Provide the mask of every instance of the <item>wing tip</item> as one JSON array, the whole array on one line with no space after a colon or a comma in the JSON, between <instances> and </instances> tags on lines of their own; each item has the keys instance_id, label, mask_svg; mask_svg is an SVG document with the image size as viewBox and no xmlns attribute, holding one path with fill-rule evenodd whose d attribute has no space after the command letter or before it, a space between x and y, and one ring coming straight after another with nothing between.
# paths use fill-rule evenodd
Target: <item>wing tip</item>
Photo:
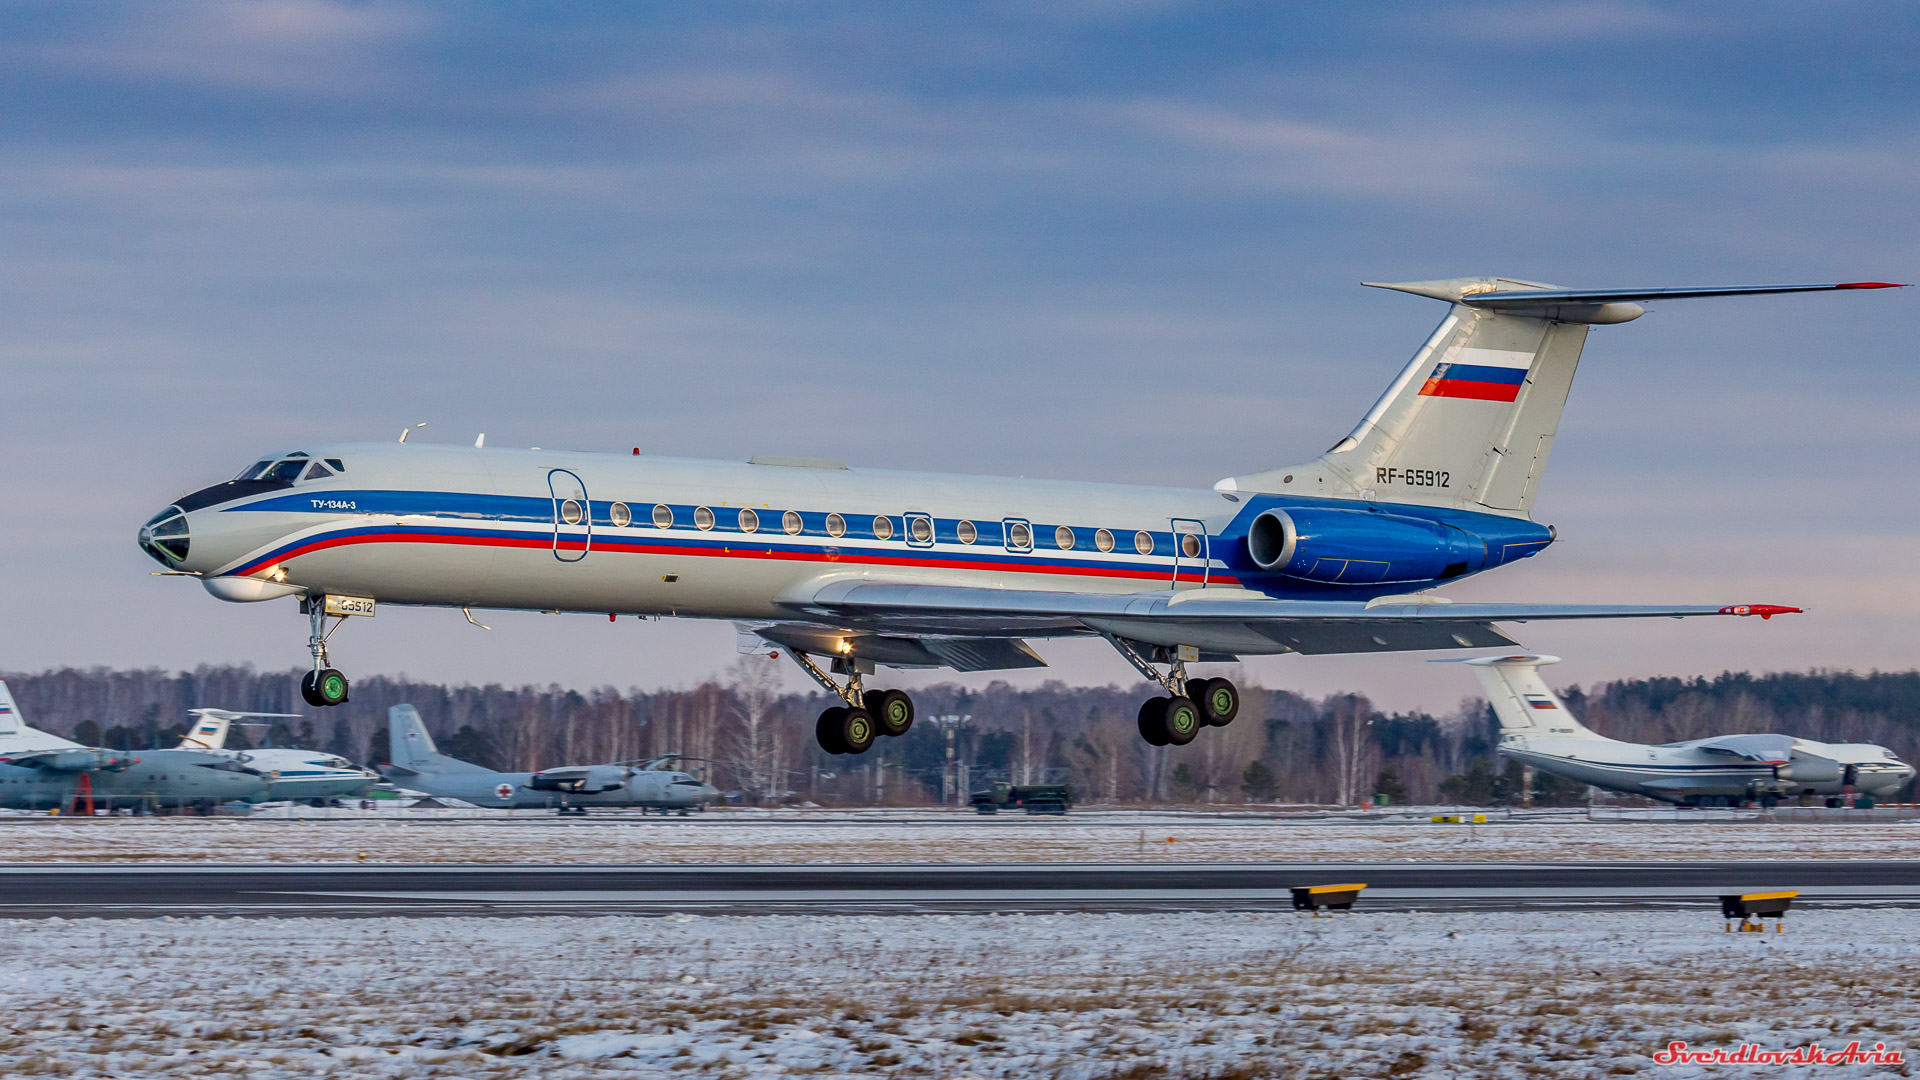
<instances>
[{"instance_id":1,"label":"wing tip","mask_svg":"<svg viewBox=\"0 0 1920 1080\"><path fill-rule=\"evenodd\" d=\"M1842 290L1863 289L1882 289L1912 287L1907 283L1871 282L1851 282L1836 284L1833 288Z\"/></svg>"},{"instance_id":2,"label":"wing tip","mask_svg":"<svg viewBox=\"0 0 1920 1080\"><path fill-rule=\"evenodd\" d=\"M1730 605L1719 609L1719 614L1739 616L1743 617L1757 615L1765 621L1776 615L1804 613L1804 609L1798 607L1766 604Z\"/></svg>"}]
</instances>

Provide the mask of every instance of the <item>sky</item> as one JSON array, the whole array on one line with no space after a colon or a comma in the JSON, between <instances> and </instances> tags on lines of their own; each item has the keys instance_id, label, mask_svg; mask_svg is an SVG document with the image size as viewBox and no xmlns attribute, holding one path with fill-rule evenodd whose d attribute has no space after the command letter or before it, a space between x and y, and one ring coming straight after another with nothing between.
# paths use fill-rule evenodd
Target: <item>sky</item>
<instances>
[{"instance_id":1,"label":"sky","mask_svg":"<svg viewBox=\"0 0 1920 1080\"><path fill-rule=\"evenodd\" d=\"M0 368L6 404L0 476L0 668L304 664L305 623L289 603L225 605L186 580L152 577L134 531L177 494L228 478L261 452L322 440L414 438L743 459L754 454L842 458L856 465L1188 485L1311 459L1349 429L1444 314L1442 304L1357 283L1493 274L1592 288L1920 278L1920 7L1899 3L1184 4L1175 2L483 4L260 0L180 4L0 2ZM1448 589L1454 596L1519 601L1774 602L1807 606L1797 618L1520 627L1526 646L1564 655L1557 682L1742 669L1913 668L1920 596L1920 377L1912 360L1919 290L1669 303L1591 336L1537 507L1564 541L1540 557ZM335 661L352 675L645 687L692 685L736 658L726 624L497 613L480 632L452 611L387 609L336 637ZM1242 677L1311 694L1358 689L1388 708L1445 708L1475 689L1458 669L1408 655L1250 660ZM1050 677L1103 685L1132 675L1104 644L1042 643Z\"/></svg>"}]
</instances>

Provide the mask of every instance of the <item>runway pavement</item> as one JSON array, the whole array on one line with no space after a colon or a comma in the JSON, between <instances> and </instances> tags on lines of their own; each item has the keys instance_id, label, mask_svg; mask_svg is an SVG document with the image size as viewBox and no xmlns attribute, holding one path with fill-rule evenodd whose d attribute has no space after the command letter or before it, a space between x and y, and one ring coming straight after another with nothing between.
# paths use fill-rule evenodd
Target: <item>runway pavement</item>
<instances>
[{"instance_id":1,"label":"runway pavement","mask_svg":"<svg viewBox=\"0 0 1920 1080\"><path fill-rule=\"evenodd\" d=\"M1289 907L1291 886L1366 882L1363 908L1396 910L1483 910L1711 907L1720 893L1797 888L1808 905L1920 907L1920 861L1802 861L1784 862L1351 864L1047 865L993 866L913 865L591 867L279 866L0 867L0 917L281 916L643 914L878 914L992 912L1269 910Z\"/></svg>"}]
</instances>

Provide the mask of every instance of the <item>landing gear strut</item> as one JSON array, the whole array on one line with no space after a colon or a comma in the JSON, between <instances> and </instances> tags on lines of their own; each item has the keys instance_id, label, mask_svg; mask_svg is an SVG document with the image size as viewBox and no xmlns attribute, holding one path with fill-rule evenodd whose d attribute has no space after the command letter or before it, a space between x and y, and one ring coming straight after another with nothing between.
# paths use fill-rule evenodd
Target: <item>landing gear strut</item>
<instances>
[{"instance_id":1,"label":"landing gear strut","mask_svg":"<svg viewBox=\"0 0 1920 1080\"><path fill-rule=\"evenodd\" d=\"M325 597L314 596L302 599L302 610L309 616L310 624L309 650L313 658L314 668L301 679L301 695L307 703L316 707L327 707L342 704L348 700L349 684L347 678L339 671L330 666L327 647L329 638L346 620L347 616L337 616L338 620L330 629L327 625Z\"/></svg>"},{"instance_id":2,"label":"landing gear strut","mask_svg":"<svg viewBox=\"0 0 1920 1080\"><path fill-rule=\"evenodd\" d=\"M821 748L832 754L862 754L870 748L877 736L903 736L912 727L915 711L911 696L897 689L868 691L862 688L861 662L851 657L833 659L832 670L847 676L844 684L839 683L804 653L789 648L786 653L821 686L847 703L829 708L816 721L816 739Z\"/></svg>"},{"instance_id":3,"label":"landing gear strut","mask_svg":"<svg viewBox=\"0 0 1920 1080\"><path fill-rule=\"evenodd\" d=\"M1238 715L1240 698L1236 685L1224 678L1188 679L1181 649L1151 646L1106 634L1106 639L1137 671L1166 690L1168 696L1149 699L1138 711L1137 726L1142 739L1154 746L1190 744L1204 726L1226 726ZM1165 663L1169 669L1163 674L1155 664Z\"/></svg>"}]
</instances>

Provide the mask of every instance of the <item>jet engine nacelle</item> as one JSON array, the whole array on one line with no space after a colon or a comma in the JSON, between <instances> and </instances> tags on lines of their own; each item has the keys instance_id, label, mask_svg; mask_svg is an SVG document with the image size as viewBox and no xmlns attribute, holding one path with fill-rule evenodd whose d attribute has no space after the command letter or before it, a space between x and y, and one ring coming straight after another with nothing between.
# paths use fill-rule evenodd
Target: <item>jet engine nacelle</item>
<instances>
[{"instance_id":1,"label":"jet engine nacelle","mask_svg":"<svg viewBox=\"0 0 1920 1080\"><path fill-rule=\"evenodd\" d=\"M1485 541L1460 529L1419 518L1372 511L1307 508L1273 509L1262 512L1252 521L1247 538L1248 556L1261 570L1309 580L1347 584L1422 581L1451 578L1483 568L1487 558Z\"/></svg>"},{"instance_id":2,"label":"jet engine nacelle","mask_svg":"<svg viewBox=\"0 0 1920 1080\"><path fill-rule=\"evenodd\" d=\"M1794 783L1811 784L1836 783L1842 780L1843 767L1840 761L1795 750L1787 764L1776 767L1775 774L1777 779Z\"/></svg>"},{"instance_id":3,"label":"jet engine nacelle","mask_svg":"<svg viewBox=\"0 0 1920 1080\"><path fill-rule=\"evenodd\" d=\"M619 789L625 785L629 769L620 766L602 765L575 769L571 768L532 774L524 785L532 790L565 792L572 794L595 794Z\"/></svg>"},{"instance_id":4,"label":"jet engine nacelle","mask_svg":"<svg viewBox=\"0 0 1920 1080\"><path fill-rule=\"evenodd\" d=\"M32 755L18 763L53 771L74 772L122 771L137 763L138 759L98 749L72 749Z\"/></svg>"}]
</instances>

